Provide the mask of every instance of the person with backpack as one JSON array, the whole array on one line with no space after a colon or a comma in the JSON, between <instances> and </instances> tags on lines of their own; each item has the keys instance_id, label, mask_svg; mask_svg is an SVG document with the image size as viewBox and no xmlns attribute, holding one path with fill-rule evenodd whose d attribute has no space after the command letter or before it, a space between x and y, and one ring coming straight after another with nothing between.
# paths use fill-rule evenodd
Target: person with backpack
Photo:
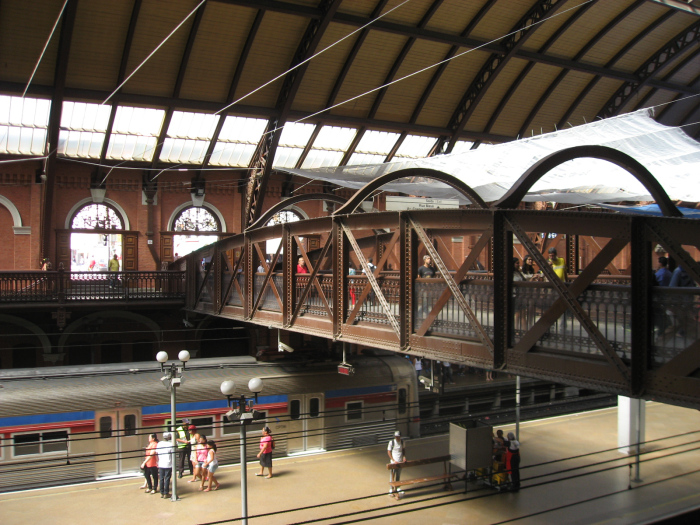
<instances>
[{"instance_id":1,"label":"person with backpack","mask_svg":"<svg viewBox=\"0 0 700 525\"><path fill-rule=\"evenodd\" d=\"M402 440L400 431L396 430L394 434L394 438L388 444L387 452L391 463L402 463L406 462L405 447L405 442ZM401 473L401 468L391 469L390 477L392 482L396 481L396 482L400 481ZM398 495L396 488L390 486L389 495L396 497L402 495L403 491L398 490Z\"/></svg>"},{"instance_id":2,"label":"person with backpack","mask_svg":"<svg viewBox=\"0 0 700 525\"><path fill-rule=\"evenodd\" d=\"M265 477L268 479L273 477L272 472L272 452L275 448L273 436L272 438L270 428L266 426L262 431L262 437L260 443L260 452L256 455L260 460L261 469L260 473L256 473L256 476L264 476L264 469L268 467L268 475Z\"/></svg>"}]
</instances>

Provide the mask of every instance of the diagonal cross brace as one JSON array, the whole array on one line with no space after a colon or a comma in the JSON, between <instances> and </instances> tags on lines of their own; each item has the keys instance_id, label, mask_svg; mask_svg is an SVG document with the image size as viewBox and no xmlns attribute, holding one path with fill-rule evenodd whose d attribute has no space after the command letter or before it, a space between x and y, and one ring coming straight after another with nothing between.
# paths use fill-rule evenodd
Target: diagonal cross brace
<instances>
[{"instance_id":1,"label":"diagonal cross brace","mask_svg":"<svg viewBox=\"0 0 700 525\"><path fill-rule=\"evenodd\" d=\"M459 287L447 269L439 255L433 246L419 222L409 215L409 221L412 226L438 268L456 301L467 317L482 343L486 346L493 355L494 349L493 342L491 341L483 327L479 322L459 289Z\"/></svg>"},{"instance_id":2,"label":"diagonal cross brace","mask_svg":"<svg viewBox=\"0 0 700 525\"><path fill-rule=\"evenodd\" d=\"M551 267L537 249L527 235L518 224L506 217L506 219L514 233L535 259L541 270L560 295L560 299L569 307L596 345L607 359L613 364L624 378L629 382L630 374L629 369L617 354L610 344L583 309L578 301L567 285L556 275ZM613 252L618 253L622 246L618 247L614 239L609 243ZM607 250L602 250L597 258L607 256ZM585 276L581 274L577 280Z\"/></svg>"},{"instance_id":3,"label":"diagonal cross brace","mask_svg":"<svg viewBox=\"0 0 700 525\"><path fill-rule=\"evenodd\" d=\"M350 229L346 226L344 222L340 220L340 224L355 252L361 264L369 282L385 313L392 327L399 338L401 337L401 332L399 324L391 311L390 307L376 279L363 255L361 250ZM379 265L376 270L379 271Z\"/></svg>"}]
</instances>

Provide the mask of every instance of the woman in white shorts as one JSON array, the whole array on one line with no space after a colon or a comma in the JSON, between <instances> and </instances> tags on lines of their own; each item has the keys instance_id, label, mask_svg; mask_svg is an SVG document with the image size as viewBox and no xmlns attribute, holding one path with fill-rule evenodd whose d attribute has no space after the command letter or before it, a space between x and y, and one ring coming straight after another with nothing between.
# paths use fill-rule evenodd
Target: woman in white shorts
<instances>
[{"instance_id":1,"label":"woman in white shorts","mask_svg":"<svg viewBox=\"0 0 700 525\"><path fill-rule=\"evenodd\" d=\"M203 469L208 473L206 477L208 477L208 488L204 489L204 484L205 478L204 476L199 490L207 491L216 490L219 488L219 483L214 474L219 466L216 454L217 447L214 441L208 441L206 445L208 451L206 460L203 465ZM216 485L212 490L212 484Z\"/></svg>"}]
</instances>

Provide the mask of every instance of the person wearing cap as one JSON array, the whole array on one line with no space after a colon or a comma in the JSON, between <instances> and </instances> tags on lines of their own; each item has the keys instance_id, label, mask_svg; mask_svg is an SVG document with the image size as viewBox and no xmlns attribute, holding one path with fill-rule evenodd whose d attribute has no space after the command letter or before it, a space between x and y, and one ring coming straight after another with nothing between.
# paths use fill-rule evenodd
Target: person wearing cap
<instances>
[{"instance_id":1,"label":"person wearing cap","mask_svg":"<svg viewBox=\"0 0 700 525\"><path fill-rule=\"evenodd\" d=\"M173 444L171 440L172 436L170 432L165 432L163 435L163 440L158 442L156 448L156 452L158 460L158 466L160 485L161 498L165 498L170 497L170 486L172 474L172 464L174 452Z\"/></svg>"},{"instance_id":2,"label":"person wearing cap","mask_svg":"<svg viewBox=\"0 0 700 525\"><path fill-rule=\"evenodd\" d=\"M511 478L512 490L516 492L520 490L520 476L519 472L520 460L520 444L513 432L508 432L506 440L503 441L506 448L506 469L509 473Z\"/></svg>"},{"instance_id":3,"label":"person wearing cap","mask_svg":"<svg viewBox=\"0 0 700 525\"><path fill-rule=\"evenodd\" d=\"M556 248L552 247L548 249L549 257L548 261L555 273L562 281L566 280L567 269L566 266L566 262L564 258L558 257Z\"/></svg>"},{"instance_id":4,"label":"person wearing cap","mask_svg":"<svg viewBox=\"0 0 700 525\"><path fill-rule=\"evenodd\" d=\"M387 453L391 463L402 463L406 462L405 447L405 442L402 440L400 431L396 430L394 434L394 438L388 443ZM401 473L401 468L390 470L390 482L396 482L400 481ZM395 497L404 493L399 490L397 495L397 488L390 486L389 494Z\"/></svg>"},{"instance_id":5,"label":"person wearing cap","mask_svg":"<svg viewBox=\"0 0 700 525\"><path fill-rule=\"evenodd\" d=\"M176 429L177 435L176 442L179 455L179 459L178 468L179 472L178 477L182 479L184 471L185 464L188 464L190 476L194 473L192 465L189 461L191 450L190 439L190 435L196 430L196 426L192 425L188 426L189 420L185 420Z\"/></svg>"}]
</instances>

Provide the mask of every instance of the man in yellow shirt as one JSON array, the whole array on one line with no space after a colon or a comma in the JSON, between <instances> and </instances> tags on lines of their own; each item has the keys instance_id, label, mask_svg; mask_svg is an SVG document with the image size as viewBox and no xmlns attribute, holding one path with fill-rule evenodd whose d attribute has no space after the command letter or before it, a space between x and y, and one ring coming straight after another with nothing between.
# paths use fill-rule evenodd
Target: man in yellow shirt
<instances>
[{"instance_id":1,"label":"man in yellow shirt","mask_svg":"<svg viewBox=\"0 0 700 525\"><path fill-rule=\"evenodd\" d=\"M566 263L565 259L557 256L557 252L556 248L552 247L548 249L549 257L549 263L554 271L554 272L562 281L566 281L566 276L567 272Z\"/></svg>"},{"instance_id":2,"label":"man in yellow shirt","mask_svg":"<svg viewBox=\"0 0 700 525\"><path fill-rule=\"evenodd\" d=\"M113 258L109 261L108 268L108 272L119 272L120 268L120 265L117 254L114 254ZM118 276L114 275L116 276L110 278L110 288L114 288L118 282Z\"/></svg>"}]
</instances>

